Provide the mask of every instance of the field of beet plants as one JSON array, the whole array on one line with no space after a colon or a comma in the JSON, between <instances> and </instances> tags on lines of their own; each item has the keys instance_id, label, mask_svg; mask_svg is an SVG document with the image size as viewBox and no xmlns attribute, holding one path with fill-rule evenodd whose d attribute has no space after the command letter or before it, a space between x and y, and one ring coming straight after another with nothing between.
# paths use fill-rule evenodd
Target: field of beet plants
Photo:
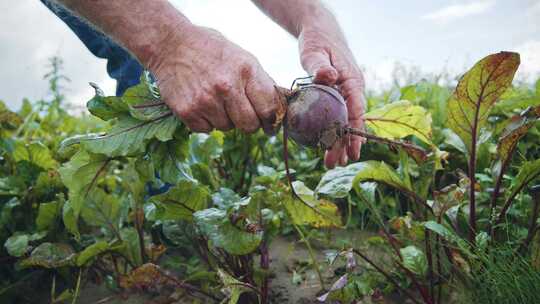
<instances>
[{"instance_id":1,"label":"field of beet plants","mask_svg":"<svg viewBox=\"0 0 540 304\"><path fill-rule=\"evenodd\" d=\"M291 119L295 107L308 95L338 98L325 89L300 81L290 90L284 90L278 121L283 125L274 137L261 132L249 135L236 131L202 134L190 132L161 101L158 88L147 74L121 97L108 96L94 84L95 96L86 104L90 114L73 115L61 91L59 61L53 60L53 72L47 75L52 97L34 102L26 100L17 112L0 103L0 303L423 303L540 303L540 232L538 221L540 206L540 80L534 84L518 83L513 79L521 61L518 53L500 52L481 59L450 86L427 80L367 96L364 131L340 126L307 132L310 142L303 141ZM360 161L330 170L323 166L324 146L345 135L366 137Z\"/></svg>"}]
</instances>

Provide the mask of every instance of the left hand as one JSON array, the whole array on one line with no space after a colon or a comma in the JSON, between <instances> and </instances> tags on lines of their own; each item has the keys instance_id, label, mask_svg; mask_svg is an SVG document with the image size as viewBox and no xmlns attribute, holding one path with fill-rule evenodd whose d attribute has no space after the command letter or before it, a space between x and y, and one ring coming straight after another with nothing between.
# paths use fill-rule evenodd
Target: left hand
<instances>
[{"instance_id":1,"label":"left hand","mask_svg":"<svg viewBox=\"0 0 540 304\"><path fill-rule=\"evenodd\" d=\"M364 78L335 20L331 18L326 21L320 19L310 25L303 25L299 37L299 47L302 66L309 74L314 76L314 82L330 86L336 86L346 101L348 110L349 126L355 128L364 129L364 122L362 117L364 110ZM332 169L338 163L343 166L350 160L354 161L359 160L361 145L365 139L357 136L346 136L325 153L325 166Z\"/></svg>"}]
</instances>

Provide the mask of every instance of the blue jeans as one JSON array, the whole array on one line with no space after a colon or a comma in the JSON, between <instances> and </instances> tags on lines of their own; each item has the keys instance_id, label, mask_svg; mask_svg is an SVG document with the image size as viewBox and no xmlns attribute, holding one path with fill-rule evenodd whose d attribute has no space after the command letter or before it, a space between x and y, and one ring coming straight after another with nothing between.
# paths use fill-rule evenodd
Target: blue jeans
<instances>
[{"instance_id":1,"label":"blue jeans","mask_svg":"<svg viewBox=\"0 0 540 304\"><path fill-rule=\"evenodd\" d=\"M115 79L117 83L116 95L122 95L125 90L130 87L137 84L144 69L137 60L122 47L108 37L96 30L76 16L61 6L53 4L51 0L40 0L46 6L66 24L78 37L88 49L91 52L96 56L107 60L107 71L111 78Z\"/></svg>"}]
</instances>

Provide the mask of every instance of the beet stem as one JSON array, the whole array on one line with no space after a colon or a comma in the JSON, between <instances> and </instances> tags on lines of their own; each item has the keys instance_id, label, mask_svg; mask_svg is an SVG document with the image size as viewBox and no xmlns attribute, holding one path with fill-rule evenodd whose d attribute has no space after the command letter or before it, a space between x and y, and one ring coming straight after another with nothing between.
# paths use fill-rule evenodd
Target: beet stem
<instances>
[{"instance_id":1,"label":"beet stem","mask_svg":"<svg viewBox=\"0 0 540 304\"><path fill-rule=\"evenodd\" d=\"M312 210L317 214L321 216L329 218L329 216L321 212L309 203L302 199L296 192L293 185L293 180L291 175L290 172L288 160L288 129L286 124L284 124L283 127L283 142L284 146L283 153L286 172L286 174L290 188L294 198L296 198L303 204Z\"/></svg>"},{"instance_id":2,"label":"beet stem","mask_svg":"<svg viewBox=\"0 0 540 304\"><path fill-rule=\"evenodd\" d=\"M422 154L423 155L427 155L427 152L422 148L416 145L407 142L392 140L374 135L358 129L354 128L347 127L342 130L344 135L348 134L353 135L360 136L373 141L389 145L390 146L398 146L407 149L413 150Z\"/></svg>"}]
</instances>

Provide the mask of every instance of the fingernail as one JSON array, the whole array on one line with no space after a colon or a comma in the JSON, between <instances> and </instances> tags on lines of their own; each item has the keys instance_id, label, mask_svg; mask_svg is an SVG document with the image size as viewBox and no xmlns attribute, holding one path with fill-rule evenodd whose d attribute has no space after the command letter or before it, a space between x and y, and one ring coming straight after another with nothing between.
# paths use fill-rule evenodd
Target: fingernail
<instances>
[{"instance_id":1,"label":"fingernail","mask_svg":"<svg viewBox=\"0 0 540 304\"><path fill-rule=\"evenodd\" d=\"M340 161L340 165L342 166L346 166L348 162L348 157L346 153L346 152L345 150L342 154Z\"/></svg>"}]
</instances>

